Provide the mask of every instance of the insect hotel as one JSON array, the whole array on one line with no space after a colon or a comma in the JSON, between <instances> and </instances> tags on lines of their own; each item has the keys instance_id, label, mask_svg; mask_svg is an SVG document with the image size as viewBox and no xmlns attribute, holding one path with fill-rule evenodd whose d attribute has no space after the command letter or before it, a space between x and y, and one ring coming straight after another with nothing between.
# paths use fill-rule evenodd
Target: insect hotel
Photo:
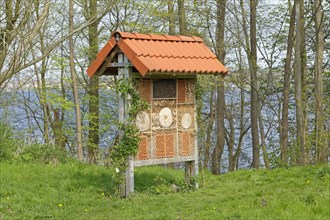
<instances>
[{"instance_id":1,"label":"insect hotel","mask_svg":"<svg viewBox=\"0 0 330 220\"><path fill-rule=\"evenodd\" d=\"M129 164L126 174L126 195L134 190L134 167L150 165L180 162L186 162L185 176L196 175L198 171L198 156L197 137L196 104L195 95L197 74L226 74L228 71L211 50L204 44L202 39L198 37L160 35L120 32L114 32L110 39L98 54L87 70L89 77L96 77L102 75L115 75L119 78L131 77L135 80L139 93L142 99L149 103L150 109L139 112L136 118L136 124L140 131L140 141L137 156L129 158ZM127 112L127 100L119 99L119 120L124 122Z\"/></svg>"}]
</instances>

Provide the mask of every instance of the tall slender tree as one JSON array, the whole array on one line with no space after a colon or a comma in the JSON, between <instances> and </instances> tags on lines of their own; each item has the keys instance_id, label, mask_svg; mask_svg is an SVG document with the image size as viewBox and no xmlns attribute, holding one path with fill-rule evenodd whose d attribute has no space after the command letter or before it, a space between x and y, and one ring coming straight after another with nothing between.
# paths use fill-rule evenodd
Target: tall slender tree
<instances>
[{"instance_id":1,"label":"tall slender tree","mask_svg":"<svg viewBox=\"0 0 330 220\"><path fill-rule=\"evenodd\" d=\"M181 35L187 35L187 29L186 18L185 1L183 0L178 0L178 9L179 25L179 30Z\"/></svg>"},{"instance_id":2,"label":"tall slender tree","mask_svg":"<svg viewBox=\"0 0 330 220\"><path fill-rule=\"evenodd\" d=\"M315 19L314 17L315 25L315 32L316 36L315 49L316 53L315 56L315 75L314 79L315 87L315 94L314 92L316 102L315 109L315 140L316 162L319 163L327 163L326 149L326 145L324 127L323 98L323 66L322 67L323 60L324 42L323 21L323 17L322 0L314 0L314 11Z\"/></svg>"},{"instance_id":3,"label":"tall slender tree","mask_svg":"<svg viewBox=\"0 0 330 220\"><path fill-rule=\"evenodd\" d=\"M217 87L217 102L216 106L217 114L216 112L217 118L216 122L217 126L217 138L216 145L212 154L212 168L211 170L213 174L220 174L220 161L223 153L225 142L225 130L224 123L225 101L224 78L224 76L220 75L219 80ZM226 4L226 0L217 0L217 44L216 42L217 50L217 55L219 60L224 64L225 54L225 47L224 43L225 31L224 33L225 27L225 20Z\"/></svg>"},{"instance_id":4,"label":"tall slender tree","mask_svg":"<svg viewBox=\"0 0 330 220\"><path fill-rule=\"evenodd\" d=\"M258 111L260 111L258 108L259 104L258 95L258 89L257 66L257 49L256 26L256 22L257 4L256 0L250 0L250 45L251 49L250 54L250 69L251 91L251 123L252 133L253 155L253 160L252 164L254 168L259 168L260 164L260 147L258 127Z\"/></svg>"},{"instance_id":5,"label":"tall slender tree","mask_svg":"<svg viewBox=\"0 0 330 220\"><path fill-rule=\"evenodd\" d=\"M206 128L206 132L205 147L204 158L204 162L203 166L207 169L209 167L210 153L211 143L212 135L212 131L214 126L215 114L215 108L214 101L215 87L214 89L212 85L211 91L209 103L209 109L210 107L209 116L209 121Z\"/></svg>"},{"instance_id":6,"label":"tall slender tree","mask_svg":"<svg viewBox=\"0 0 330 220\"><path fill-rule=\"evenodd\" d=\"M77 140L77 147L78 157L81 162L83 159L82 135L82 131L81 114L79 100L78 88L76 74L74 60L74 45L73 38L72 34L69 38L70 58L70 68L72 83L74 101L75 105L76 119L76 126L77 132L76 130ZM73 32L73 28L74 8L74 2L75 1L71 0L69 2L69 32Z\"/></svg>"},{"instance_id":7,"label":"tall slender tree","mask_svg":"<svg viewBox=\"0 0 330 220\"><path fill-rule=\"evenodd\" d=\"M89 104L89 127L87 149L88 147L88 157L89 163L93 163L97 162L99 142L100 141L99 132L99 77L92 77L89 82L88 88ZM88 27L89 49L88 55L90 64L94 60L98 52L98 20L96 20ZM89 0L89 4L86 4L85 7L86 14L88 15L88 20L97 15L97 0Z\"/></svg>"},{"instance_id":8,"label":"tall slender tree","mask_svg":"<svg viewBox=\"0 0 330 220\"><path fill-rule=\"evenodd\" d=\"M297 132L297 145L300 150L298 156L299 163L302 165L306 164L305 133L305 123L303 97L303 66L302 53L303 53L302 49L303 35L302 36L303 25L302 10L304 2L303 0L295 0L295 11L296 19L295 17L296 24L295 33L296 31L295 46L295 94L296 110Z\"/></svg>"},{"instance_id":9,"label":"tall slender tree","mask_svg":"<svg viewBox=\"0 0 330 220\"><path fill-rule=\"evenodd\" d=\"M280 142L281 150L281 160L283 165L287 164L288 160L288 145L289 125L288 121L289 115L289 97L290 89L291 67L291 62L294 43L295 16L295 5L292 7L290 7L290 0L289 1L289 11L291 11L290 16L290 23L287 43L285 63L284 70L283 94L283 104L281 122Z\"/></svg>"},{"instance_id":10,"label":"tall slender tree","mask_svg":"<svg viewBox=\"0 0 330 220\"><path fill-rule=\"evenodd\" d=\"M168 23L169 29L168 27L169 32L168 30L169 35L174 35L175 33L175 22L174 5L173 0L167 0L168 12Z\"/></svg>"}]
</instances>

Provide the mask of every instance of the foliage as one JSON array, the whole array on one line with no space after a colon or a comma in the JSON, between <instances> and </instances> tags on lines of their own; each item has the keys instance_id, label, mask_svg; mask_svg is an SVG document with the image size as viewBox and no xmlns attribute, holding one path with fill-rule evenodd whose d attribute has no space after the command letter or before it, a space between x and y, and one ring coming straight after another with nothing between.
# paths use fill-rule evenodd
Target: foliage
<instances>
[{"instance_id":1,"label":"foliage","mask_svg":"<svg viewBox=\"0 0 330 220\"><path fill-rule=\"evenodd\" d=\"M33 162L47 164L55 164L67 162L68 158L67 153L64 149L60 149L58 146L49 144L41 144L37 143L27 144L17 139L14 134L13 128L5 124L1 123L0 126L0 162L12 162L16 161L29 162Z\"/></svg>"},{"instance_id":2,"label":"foliage","mask_svg":"<svg viewBox=\"0 0 330 220\"><path fill-rule=\"evenodd\" d=\"M14 164L0 163L1 178L0 183L0 219L7 219L144 219L265 219L327 219L330 214L329 206L330 200L330 181L329 166L316 166L296 167L285 169L261 170L242 170L218 176L213 176L206 172L205 179L205 186L198 190L187 193L162 193L155 195L149 189L162 183L179 185L184 178L183 170L166 169L162 166L144 167L136 169L135 174L137 192L127 199L121 199L111 196L116 186L108 184L112 182L113 171L99 166L84 164L75 162L53 166L49 165L16 163Z\"/></svg>"},{"instance_id":3,"label":"foliage","mask_svg":"<svg viewBox=\"0 0 330 220\"><path fill-rule=\"evenodd\" d=\"M50 144L41 144L35 143L30 145L23 147L22 152L19 154L18 159L24 162L29 162L45 164L56 164L63 163L67 162L69 158L65 149L61 149L59 146Z\"/></svg>"},{"instance_id":4,"label":"foliage","mask_svg":"<svg viewBox=\"0 0 330 220\"><path fill-rule=\"evenodd\" d=\"M14 133L13 128L1 122L0 123L0 162L8 161L12 161L15 157L15 153L17 150L20 144L20 140L19 142L14 136Z\"/></svg>"}]
</instances>

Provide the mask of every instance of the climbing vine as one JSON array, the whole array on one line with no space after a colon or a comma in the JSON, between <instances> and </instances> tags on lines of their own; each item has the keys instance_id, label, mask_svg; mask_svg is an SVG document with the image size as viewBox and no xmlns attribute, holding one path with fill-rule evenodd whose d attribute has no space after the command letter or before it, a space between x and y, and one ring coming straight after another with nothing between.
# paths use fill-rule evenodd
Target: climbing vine
<instances>
[{"instance_id":1,"label":"climbing vine","mask_svg":"<svg viewBox=\"0 0 330 220\"><path fill-rule=\"evenodd\" d=\"M116 92L121 95L124 100L128 100L130 102L128 112L125 121L119 121L118 126L120 133L119 138L119 142L112 147L110 156L112 165L116 168L116 172L113 177L114 184L116 185L118 190L114 194L120 194L120 187L124 184L125 180L125 172L127 168L128 164L128 160L129 156L135 156L138 150L139 138L139 130L135 123L134 124L136 116L139 112L148 108L148 103L142 100L132 79L124 78L119 81L116 88Z\"/></svg>"}]
</instances>

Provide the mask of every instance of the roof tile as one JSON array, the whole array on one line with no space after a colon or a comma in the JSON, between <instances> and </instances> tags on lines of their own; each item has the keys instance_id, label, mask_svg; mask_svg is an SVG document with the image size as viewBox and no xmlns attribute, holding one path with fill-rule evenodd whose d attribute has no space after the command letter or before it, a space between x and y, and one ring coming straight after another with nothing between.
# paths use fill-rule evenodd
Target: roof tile
<instances>
[{"instance_id":1,"label":"roof tile","mask_svg":"<svg viewBox=\"0 0 330 220\"><path fill-rule=\"evenodd\" d=\"M149 34L145 34L135 33L135 35L138 39L151 40L152 40L152 38Z\"/></svg>"},{"instance_id":2,"label":"roof tile","mask_svg":"<svg viewBox=\"0 0 330 220\"><path fill-rule=\"evenodd\" d=\"M180 41L194 41L194 39L192 37L179 35L178 37L182 40Z\"/></svg>"},{"instance_id":3,"label":"roof tile","mask_svg":"<svg viewBox=\"0 0 330 220\"><path fill-rule=\"evenodd\" d=\"M160 35L150 34L150 36L151 36L153 40L167 40L166 36L164 35Z\"/></svg>"},{"instance_id":4,"label":"roof tile","mask_svg":"<svg viewBox=\"0 0 330 220\"><path fill-rule=\"evenodd\" d=\"M168 39L166 40L173 41L181 41L181 38L178 36L166 35L164 36Z\"/></svg>"},{"instance_id":5,"label":"roof tile","mask_svg":"<svg viewBox=\"0 0 330 220\"><path fill-rule=\"evenodd\" d=\"M113 36L117 33L123 38L133 38L133 39L137 38L135 34L134 33L122 32L116 32L111 35Z\"/></svg>"}]
</instances>

